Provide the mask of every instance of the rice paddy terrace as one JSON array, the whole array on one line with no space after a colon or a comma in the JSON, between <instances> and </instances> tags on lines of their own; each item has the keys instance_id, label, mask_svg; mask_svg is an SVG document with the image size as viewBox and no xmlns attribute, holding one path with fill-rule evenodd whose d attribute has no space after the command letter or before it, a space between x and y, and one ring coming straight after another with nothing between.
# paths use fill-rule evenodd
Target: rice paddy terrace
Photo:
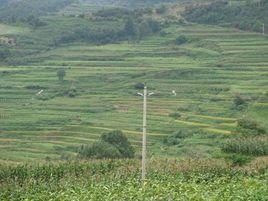
<instances>
[{"instance_id":1,"label":"rice paddy terrace","mask_svg":"<svg viewBox=\"0 0 268 201\"><path fill-rule=\"evenodd\" d=\"M31 65L19 66L0 66L0 160L18 161L37 160L48 158L57 159L66 155L70 156L74 155L77 146L90 143L97 139L101 133L116 129L122 130L130 139L134 146L138 149L141 144L142 100L136 94L139 90L133 86L137 83L146 81L150 91L154 91L156 95L149 97L148 108L148 136L149 154L160 156L215 155L219 152L218 145L222 138L236 134L236 120L244 114L261 122L267 129L268 125L267 119L268 109L267 97L268 75L268 37L257 33L243 32L235 29L193 24L179 25L174 24L164 30L166 36L154 36L146 38L139 43L126 42L99 46L80 44L67 45L40 54L31 59L38 61ZM198 129L199 133L187 138L178 146L165 147L161 140L166 136L182 128ZM249 98L249 107L243 114L232 109L234 96L237 92ZM175 45L173 40L181 34L193 38L192 42L181 45ZM59 68L65 68L66 76L63 83L59 82L56 75ZM77 94L74 98L67 95L69 89L75 89ZM180 117L175 118L168 115L175 112L179 113ZM177 97L172 94L173 90L177 92ZM40 90L44 90L42 94L36 95ZM4 34L8 33L7 29Z\"/></svg>"}]
</instances>

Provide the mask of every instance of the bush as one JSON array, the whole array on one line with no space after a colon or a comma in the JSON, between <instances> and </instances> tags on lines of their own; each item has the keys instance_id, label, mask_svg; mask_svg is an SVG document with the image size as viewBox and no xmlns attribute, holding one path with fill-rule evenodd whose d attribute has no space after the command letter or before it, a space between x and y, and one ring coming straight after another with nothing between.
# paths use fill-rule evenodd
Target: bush
<instances>
[{"instance_id":1,"label":"bush","mask_svg":"<svg viewBox=\"0 0 268 201\"><path fill-rule=\"evenodd\" d=\"M173 136L169 136L165 138L164 137L163 143L169 146L177 145L181 143L181 139L177 138L176 138Z\"/></svg>"},{"instance_id":2,"label":"bush","mask_svg":"<svg viewBox=\"0 0 268 201\"><path fill-rule=\"evenodd\" d=\"M174 113L170 113L169 116L170 117L174 118L175 119L182 117L181 116L181 114L177 112L172 112Z\"/></svg>"},{"instance_id":3,"label":"bush","mask_svg":"<svg viewBox=\"0 0 268 201\"><path fill-rule=\"evenodd\" d=\"M224 143L221 147L224 152L231 153L235 153L249 155L260 156L267 155L268 153L268 138L266 137L249 137L245 138L238 138L229 140Z\"/></svg>"},{"instance_id":4,"label":"bush","mask_svg":"<svg viewBox=\"0 0 268 201\"><path fill-rule=\"evenodd\" d=\"M174 133L173 134L168 136L165 139L164 137L163 143L169 145L177 145L181 143L183 139L190 137L195 133L195 131L183 129L184 130L179 130Z\"/></svg>"},{"instance_id":5,"label":"bush","mask_svg":"<svg viewBox=\"0 0 268 201\"><path fill-rule=\"evenodd\" d=\"M73 85L67 92L67 96L71 98L73 98L77 96L77 91L75 87Z\"/></svg>"},{"instance_id":6,"label":"bush","mask_svg":"<svg viewBox=\"0 0 268 201\"><path fill-rule=\"evenodd\" d=\"M0 47L1 48L0 51L0 60L4 60L5 59L11 55L10 51L8 49L4 48L3 49Z\"/></svg>"},{"instance_id":7,"label":"bush","mask_svg":"<svg viewBox=\"0 0 268 201\"><path fill-rule=\"evenodd\" d=\"M177 45L181 45L187 42L188 42L188 40L186 36L182 35L178 36L175 40L175 44Z\"/></svg>"},{"instance_id":8,"label":"bush","mask_svg":"<svg viewBox=\"0 0 268 201\"><path fill-rule=\"evenodd\" d=\"M122 132L123 131L116 130L108 133L106 133L101 136L101 140L108 143L112 145L118 149L122 156L122 157L127 158L133 158L134 156L134 150L127 138Z\"/></svg>"},{"instance_id":9,"label":"bush","mask_svg":"<svg viewBox=\"0 0 268 201\"><path fill-rule=\"evenodd\" d=\"M57 72L57 74L59 81L61 81L62 82L66 74L65 69L61 68L63 69L59 69Z\"/></svg>"},{"instance_id":10,"label":"bush","mask_svg":"<svg viewBox=\"0 0 268 201\"><path fill-rule=\"evenodd\" d=\"M242 118L237 121L238 127L238 128L242 133L247 134L255 134L259 135L261 134L265 134L266 132L265 128L260 125L259 124L259 123L251 119L247 118Z\"/></svg>"},{"instance_id":11,"label":"bush","mask_svg":"<svg viewBox=\"0 0 268 201\"><path fill-rule=\"evenodd\" d=\"M140 89L138 90L143 89L144 89L144 84L142 83L136 83L134 86L135 89Z\"/></svg>"},{"instance_id":12,"label":"bush","mask_svg":"<svg viewBox=\"0 0 268 201\"><path fill-rule=\"evenodd\" d=\"M233 165L237 165L241 166L246 164L247 163L251 160L251 157L239 154L233 154L230 156L229 157L231 160L233 164Z\"/></svg>"},{"instance_id":13,"label":"bush","mask_svg":"<svg viewBox=\"0 0 268 201\"><path fill-rule=\"evenodd\" d=\"M233 101L234 107L235 109L240 110L244 109L247 105L247 103L246 98L242 97L240 94L236 94Z\"/></svg>"},{"instance_id":14,"label":"bush","mask_svg":"<svg viewBox=\"0 0 268 201\"><path fill-rule=\"evenodd\" d=\"M167 11L167 7L164 5L159 6L161 7L156 8L156 13L159 14L163 14Z\"/></svg>"},{"instance_id":15,"label":"bush","mask_svg":"<svg viewBox=\"0 0 268 201\"><path fill-rule=\"evenodd\" d=\"M97 159L108 158L112 159L117 158L133 158L134 156L134 150L127 138L122 132L123 131L116 130L111 132L103 134L99 140L91 145L82 145L78 150L78 156L81 158L93 158Z\"/></svg>"},{"instance_id":16,"label":"bush","mask_svg":"<svg viewBox=\"0 0 268 201\"><path fill-rule=\"evenodd\" d=\"M24 88L32 90L39 90L44 88L39 85L35 84L30 84L32 85L28 85Z\"/></svg>"},{"instance_id":17,"label":"bush","mask_svg":"<svg viewBox=\"0 0 268 201\"><path fill-rule=\"evenodd\" d=\"M121 158L122 156L118 149L110 144L106 142L100 141L98 141L89 146L90 145L82 145L78 150L78 154L80 158L92 158L99 159L108 158L112 159L117 158Z\"/></svg>"},{"instance_id":18,"label":"bush","mask_svg":"<svg viewBox=\"0 0 268 201\"><path fill-rule=\"evenodd\" d=\"M263 31L262 30L262 23L267 23L267 17L266 12L268 8L268 1L266 0L259 1L261 6L256 6L255 3L248 3L244 4L240 2L238 7L238 5L230 6L227 0L220 1L218 0L210 4L199 7L200 6L194 7L188 7L184 13L185 19L188 21L199 23L223 25L226 26L230 26L241 29L246 30L251 30L259 32ZM249 0L247 2L255 2Z\"/></svg>"}]
</instances>

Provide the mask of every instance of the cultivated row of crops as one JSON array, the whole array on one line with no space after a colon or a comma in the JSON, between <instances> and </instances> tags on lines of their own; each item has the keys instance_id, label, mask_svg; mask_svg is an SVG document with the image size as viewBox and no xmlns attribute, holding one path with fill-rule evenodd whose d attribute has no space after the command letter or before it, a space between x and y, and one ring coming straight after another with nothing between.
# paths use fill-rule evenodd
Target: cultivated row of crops
<instances>
[{"instance_id":1,"label":"cultivated row of crops","mask_svg":"<svg viewBox=\"0 0 268 201\"><path fill-rule=\"evenodd\" d=\"M224 161L216 160L182 160L178 161L173 159L165 160L150 160L147 179L143 184L140 179L140 162L137 160L115 160L83 162L79 161L34 165L30 164L18 165L0 165L0 194L1 200L267 200L268 190L268 173L267 158L257 160L244 168L233 167Z\"/></svg>"}]
</instances>

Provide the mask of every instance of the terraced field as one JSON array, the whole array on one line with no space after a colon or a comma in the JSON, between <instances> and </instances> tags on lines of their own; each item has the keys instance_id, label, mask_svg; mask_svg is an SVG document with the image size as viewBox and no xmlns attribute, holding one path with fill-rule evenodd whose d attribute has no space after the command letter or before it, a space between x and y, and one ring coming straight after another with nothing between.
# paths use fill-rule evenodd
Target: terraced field
<instances>
[{"instance_id":1,"label":"terraced field","mask_svg":"<svg viewBox=\"0 0 268 201\"><path fill-rule=\"evenodd\" d=\"M167 36L154 36L137 43L122 43L99 46L76 44L66 46L40 54L31 59L38 62L33 65L12 67L4 66L0 67L0 146L1 150L0 160L20 161L73 156L78 145L94 142L101 133L116 129L121 129L127 134L133 144L138 150L141 143L142 101L136 94L139 90L134 88L134 84L146 81L150 90L157 94L149 98L148 106L149 154L153 156L184 156L195 155L208 156L217 154L220 139L236 134L236 119L246 114L256 119L268 128L267 116L268 106L267 98L268 74L268 38L259 34L212 26L190 24L188 25L173 25L165 30ZM198 129L199 133L189 138L185 139L181 145L174 147L163 146L162 139L166 136L182 128ZM232 109L234 94L239 93L250 99L248 110L243 114ZM180 33L192 38L192 42L179 46L174 44L175 39ZM67 69L64 83L59 82L56 73L59 68ZM72 98L66 95L69 89L77 89L77 96ZM173 118L168 115L177 111L181 117ZM40 95L36 95L41 89L45 91ZM172 95L172 90L176 90L177 96Z\"/></svg>"}]
</instances>

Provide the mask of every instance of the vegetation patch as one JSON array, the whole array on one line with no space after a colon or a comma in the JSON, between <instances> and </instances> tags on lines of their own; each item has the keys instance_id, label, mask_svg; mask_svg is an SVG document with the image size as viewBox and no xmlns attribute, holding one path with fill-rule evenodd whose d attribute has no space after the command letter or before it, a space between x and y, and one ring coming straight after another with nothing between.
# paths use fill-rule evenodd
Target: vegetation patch
<instances>
[{"instance_id":1,"label":"vegetation patch","mask_svg":"<svg viewBox=\"0 0 268 201\"><path fill-rule=\"evenodd\" d=\"M82 145L78 150L78 156L81 158L94 158L98 159L107 158L133 158L134 156L134 150L133 148L124 134L120 131L111 131L113 132L106 133L101 136L99 141L96 142L91 145Z\"/></svg>"},{"instance_id":2,"label":"vegetation patch","mask_svg":"<svg viewBox=\"0 0 268 201\"><path fill-rule=\"evenodd\" d=\"M229 153L235 153L247 155L256 156L260 156L267 155L268 153L268 138L266 137L241 137L243 138L231 139L226 141L222 146L222 150Z\"/></svg>"},{"instance_id":3,"label":"vegetation patch","mask_svg":"<svg viewBox=\"0 0 268 201\"><path fill-rule=\"evenodd\" d=\"M192 137L195 134L199 132L194 130L188 129L182 129L180 130L179 130L170 135L169 135L163 139L163 143L169 146L176 145L180 145L183 140L183 139Z\"/></svg>"},{"instance_id":4,"label":"vegetation patch","mask_svg":"<svg viewBox=\"0 0 268 201\"><path fill-rule=\"evenodd\" d=\"M260 125L257 121L244 117L244 118L239 119L237 122L238 127L238 131L242 133L243 134L258 135L262 135L266 133L266 129Z\"/></svg>"},{"instance_id":5,"label":"vegetation patch","mask_svg":"<svg viewBox=\"0 0 268 201\"><path fill-rule=\"evenodd\" d=\"M263 31L262 27L264 23L266 27L268 23L267 15L265 14L268 8L268 3L266 0L252 1L235 1L237 2L229 1L222 1L218 0L211 3L201 6L189 6L184 14L187 20L200 23L211 24L215 24L219 25L230 26L244 30L251 31L261 32Z\"/></svg>"}]
</instances>

